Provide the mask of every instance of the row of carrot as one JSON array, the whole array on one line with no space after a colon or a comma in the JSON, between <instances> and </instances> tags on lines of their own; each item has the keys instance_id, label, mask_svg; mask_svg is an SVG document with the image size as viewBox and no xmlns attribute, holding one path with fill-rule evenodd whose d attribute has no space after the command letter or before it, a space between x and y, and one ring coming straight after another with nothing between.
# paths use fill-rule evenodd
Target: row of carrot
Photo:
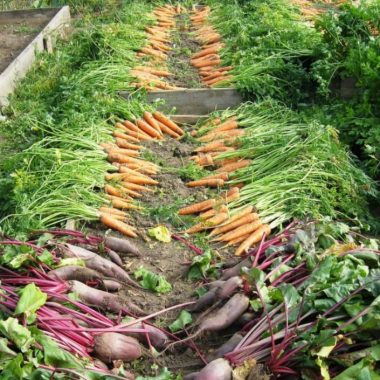
<instances>
[{"instance_id":1,"label":"row of carrot","mask_svg":"<svg viewBox=\"0 0 380 380\"><path fill-rule=\"evenodd\" d=\"M101 146L107 153L109 161L117 168L118 172L110 173L106 174L105 178L107 182L104 189L112 207L104 206L100 208L100 219L102 223L108 227L118 231L123 234L132 237L136 237L137 233L136 228L127 223L128 215L124 210L138 210L142 208L134 203L134 199L142 196L141 192L151 192L154 190L147 186L158 185L158 181L151 177L155 175L159 172L159 166L155 164L139 158L140 152L143 148L139 143L148 140L164 140L164 133L178 140L185 132L174 122L160 112L151 113L145 110L142 118L138 119L133 122L128 120L116 123L113 135L115 139L115 143L102 143Z\"/></svg>"},{"instance_id":2,"label":"row of carrot","mask_svg":"<svg viewBox=\"0 0 380 380\"><path fill-rule=\"evenodd\" d=\"M207 22L210 12L210 8L206 6L201 9L193 8L193 15L190 17L196 38L202 45L202 49L193 55L191 60L191 64L198 69L201 77L201 81L207 86L212 87L231 79L233 77L228 73L232 70L232 66L220 66L221 60L219 52L224 46L221 40L220 34L210 25Z\"/></svg>"},{"instance_id":3,"label":"row of carrot","mask_svg":"<svg viewBox=\"0 0 380 380\"><path fill-rule=\"evenodd\" d=\"M165 90L180 89L176 86L171 85L164 79L171 75L167 68L166 63L168 57L167 53L171 51L170 33L170 29L176 27L175 16L183 12L183 8L179 5L175 6L166 5L161 7L156 8L153 13L157 21L157 25L145 28L148 41L148 45L140 49L136 56L144 60L143 64L134 68L130 73L138 80L134 84L137 88L142 87L149 91L156 89L156 88Z\"/></svg>"},{"instance_id":4,"label":"row of carrot","mask_svg":"<svg viewBox=\"0 0 380 380\"><path fill-rule=\"evenodd\" d=\"M184 233L192 234L204 231L210 231L209 236L212 242L224 243L224 247L227 247L239 244L235 252L235 256L240 256L248 251L254 245L260 242L264 236L268 236L271 231L270 227L261 221L258 214L254 211L253 206L247 206L232 215L229 211L228 204L240 198L239 187L233 187L229 191L223 192L221 196L203 201L186 207L179 210L179 215L196 215L200 221L195 225L184 231Z\"/></svg>"}]
</instances>

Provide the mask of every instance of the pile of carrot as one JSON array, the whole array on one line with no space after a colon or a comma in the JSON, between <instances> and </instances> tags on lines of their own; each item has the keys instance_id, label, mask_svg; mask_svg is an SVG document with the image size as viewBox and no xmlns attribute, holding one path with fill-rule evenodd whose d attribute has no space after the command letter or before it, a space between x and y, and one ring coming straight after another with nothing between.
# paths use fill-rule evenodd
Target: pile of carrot
<instances>
[{"instance_id":1,"label":"pile of carrot","mask_svg":"<svg viewBox=\"0 0 380 380\"><path fill-rule=\"evenodd\" d=\"M213 127L208 133L197 139L204 144L194 150L196 154L189 158L200 166L213 170L211 174L199 180L187 183L187 186L192 187L206 186L211 187L222 187L230 179L231 173L250 164L250 160L243 160L238 158L221 159L217 157L222 153L235 151L237 146L237 140L244 135L245 131L239 127L236 117L231 117L223 121L219 118L212 119L206 127ZM194 132L195 137L197 132Z\"/></svg>"},{"instance_id":2,"label":"pile of carrot","mask_svg":"<svg viewBox=\"0 0 380 380\"><path fill-rule=\"evenodd\" d=\"M233 78L229 73L233 67L229 66L222 67L219 52L224 46L221 40L221 36L212 26L207 24L207 20L210 13L210 8L206 6L201 9L194 8L191 19L195 35L197 39L202 45L202 49L193 55L191 60L191 64L198 69L201 77L201 81L207 86L212 87L231 79Z\"/></svg>"},{"instance_id":3,"label":"pile of carrot","mask_svg":"<svg viewBox=\"0 0 380 380\"><path fill-rule=\"evenodd\" d=\"M136 67L130 72L138 81L133 84L137 87L143 87L150 91L156 88L166 90L179 89L179 87L171 85L164 80L172 74L166 69L167 53L171 50L170 41L170 29L176 27L175 16L183 11L182 7L179 4L175 7L170 5L166 5L161 7L156 8L153 13L157 21L157 25L150 27L146 27L145 31L147 35L148 44L137 53L137 56L144 59L144 64Z\"/></svg>"},{"instance_id":4,"label":"pile of carrot","mask_svg":"<svg viewBox=\"0 0 380 380\"><path fill-rule=\"evenodd\" d=\"M231 216L227 204L239 199L239 187L233 187L218 198L209 199L186 207L179 210L179 215L187 215L196 214L201 221L183 232L191 234L203 231L210 231L209 236L212 242L224 243L224 247L226 247L238 245L234 255L238 256L245 254L253 246L261 241L264 236L268 236L271 231L270 227L261 221L258 214L253 210L253 206L247 206L237 212Z\"/></svg>"},{"instance_id":5,"label":"pile of carrot","mask_svg":"<svg viewBox=\"0 0 380 380\"><path fill-rule=\"evenodd\" d=\"M142 141L157 139L162 140L166 134L174 138L179 138L185 133L177 124L160 112L156 112L152 113L145 111L142 118L138 119L133 122L126 120L122 123L117 121L113 134L116 143L102 143L101 146L107 153L108 159L118 170L118 172L106 174L105 178L107 182L104 189L107 195L111 207L104 206L99 209L99 214L101 222L108 227L118 231L123 234L132 237L137 237L136 229L125 222L128 216L124 210L137 210L142 208L134 203L134 199L142 196L141 192L150 192L154 191L148 186L160 184L160 183L151 177L159 172L159 166L138 157L143 147L138 144Z\"/></svg>"}]
</instances>

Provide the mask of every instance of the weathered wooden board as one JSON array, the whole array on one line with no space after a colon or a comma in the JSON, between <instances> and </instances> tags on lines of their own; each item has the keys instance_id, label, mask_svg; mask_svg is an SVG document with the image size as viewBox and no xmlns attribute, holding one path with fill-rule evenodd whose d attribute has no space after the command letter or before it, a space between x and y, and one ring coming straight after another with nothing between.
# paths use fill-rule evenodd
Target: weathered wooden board
<instances>
[{"instance_id":1,"label":"weathered wooden board","mask_svg":"<svg viewBox=\"0 0 380 380\"><path fill-rule=\"evenodd\" d=\"M176 108L175 109L176 114L185 115L205 115L216 110L221 110L239 105L242 101L242 98L236 89L226 88L205 89L201 88L197 89L151 91L147 95L148 101L152 103L162 100L166 103L160 108L164 110ZM130 93L123 91L119 94L127 99Z\"/></svg>"},{"instance_id":2,"label":"weathered wooden board","mask_svg":"<svg viewBox=\"0 0 380 380\"><path fill-rule=\"evenodd\" d=\"M47 19L40 31L33 39L18 55L0 74L0 105L5 105L7 102L7 97L14 89L18 80L24 76L30 68L35 60L36 52L45 50L51 52L57 35L62 36L70 22L70 13L68 5L60 8L53 8L10 11L0 12L0 24L16 22L21 19L28 26L28 19L31 25L35 25L37 19L42 16Z\"/></svg>"}]
</instances>

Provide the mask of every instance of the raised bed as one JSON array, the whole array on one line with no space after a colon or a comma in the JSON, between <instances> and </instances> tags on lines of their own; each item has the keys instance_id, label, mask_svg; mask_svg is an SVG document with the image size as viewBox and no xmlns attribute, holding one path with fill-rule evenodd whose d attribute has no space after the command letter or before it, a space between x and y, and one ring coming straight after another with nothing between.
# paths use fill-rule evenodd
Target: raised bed
<instances>
[{"instance_id":1,"label":"raised bed","mask_svg":"<svg viewBox=\"0 0 380 380\"><path fill-rule=\"evenodd\" d=\"M0 12L0 105L6 104L8 96L14 89L16 82L24 76L33 64L35 58L36 52L45 50L51 52L53 48L57 36L63 36L70 22L70 12L68 6L57 8L53 8L26 10L21 10Z\"/></svg>"}]
</instances>

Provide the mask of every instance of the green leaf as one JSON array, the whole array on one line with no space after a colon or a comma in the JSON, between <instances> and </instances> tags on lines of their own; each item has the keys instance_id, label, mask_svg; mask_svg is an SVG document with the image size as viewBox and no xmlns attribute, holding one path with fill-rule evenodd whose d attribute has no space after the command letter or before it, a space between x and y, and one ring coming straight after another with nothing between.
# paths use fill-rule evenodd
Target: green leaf
<instances>
[{"instance_id":1,"label":"green leaf","mask_svg":"<svg viewBox=\"0 0 380 380\"><path fill-rule=\"evenodd\" d=\"M54 260L53 256L48 250L44 250L41 254L37 255L37 259L41 262L49 266L51 266L54 264Z\"/></svg>"},{"instance_id":2,"label":"green leaf","mask_svg":"<svg viewBox=\"0 0 380 380\"><path fill-rule=\"evenodd\" d=\"M63 368L83 369L83 366L78 360L75 356L65 350L61 349L53 340L36 328L30 328L36 341L43 346L44 361L46 365Z\"/></svg>"},{"instance_id":3,"label":"green leaf","mask_svg":"<svg viewBox=\"0 0 380 380\"><path fill-rule=\"evenodd\" d=\"M380 375L373 371L371 361L367 359L363 359L358 363L348 368L332 379L333 380L380 380Z\"/></svg>"},{"instance_id":4,"label":"green leaf","mask_svg":"<svg viewBox=\"0 0 380 380\"><path fill-rule=\"evenodd\" d=\"M331 379L330 376L327 363L320 357L319 356L316 360L316 364L320 367L320 372L323 379L324 380L329 380Z\"/></svg>"},{"instance_id":5,"label":"green leaf","mask_svg":"<svg viewBox=\"0 0 380 380\"><path fill-rule=\"evenodd\" d=\"M188 311L184 310L182 310L179 316L173 323L169 325L169 329L173 332L176 332L184 329L184 327L192 323L192 316Z\"/></svg>"},{"instance_id":6,"label":"green leaf","mask_svg":"<svg viewBox=\"0 0 380 380\"><path fill-rule=\"evenodd\" d=\"M10 317L8 319L0 321L0 332L17 346L22 352L26 352L30 346L35 340L32 338L30 330L20 324L17 319Z\"/></svg>"},{"instance_id":7,"label":"green leaf","mask_svg":"<svg viewBox=\"0 0 380 380\"><path fill-rule=\"evenodd\" d=\"M160 225L156 227L148 230L148 234L150 237L154 237L156 240L167 243L171 242L171 234L169 230L166 226Z\"/></svg>"},{"instance_id":8,"label":"green leaf","mask_svg":"<svg viewBox=\"0 0 380 380\"><path fill-rule=\"evenodd\" d=\"M134 272L134 276L138 279L142 278L140 283L143 288L151 290L158 293L166 293L171 291L172 287L170 283L162 276L154 273L144 268L144 267L140 266L139 269Z\"/></svg>"},{"instance_id":9,"label":"green leaf","mask_svg":"<svg viewBox=\"0 0 380 380\"><path fill-rule=\"evenodd\" d=\"M212 255L211 251L207 250L201 255L197 255L193 258L191 266L188 273L188 278L192 280L197 280L205 278L210 270L212 266L211 264L213 259L213 255Z\"/></svg>"},{"instance_id":10,"label":"green leaf","mask_svg":"<svg viewBox=\"0 0 380 380\"><path fill-rule=\"evenodd\" d=\"M70 265L79 266L85 267L85 262L83 259L77 258L64 258L63 260L62 258L57 266L57 267L70 266Z\"/></svg>"},{"instance_id":11,"label":"green leaf","mask_svg":"<svg viewBox=\"0 0 380 380\"><path fill-rule=\"evenodd\" d=\"M18 354L15 358L8 362L1 373L1 379L10 380L29 379L31 374L33 370L33 365L29 362L24 361L23 354Z\"/></svg>"},{"instance_id":12,"label":"green leaf","mask_svg":"<svg viewBox=\"0 0 380 380\"><path fill-rule=\"evenodd\" d=\"M44 305L47 299L47 294L43 293L33 282L24 287L20 292L20 297L15 310L15 315L24 313L29 323L33 322L35 319L35 313L40 307Z\"/></svg>"}]
</instances>

